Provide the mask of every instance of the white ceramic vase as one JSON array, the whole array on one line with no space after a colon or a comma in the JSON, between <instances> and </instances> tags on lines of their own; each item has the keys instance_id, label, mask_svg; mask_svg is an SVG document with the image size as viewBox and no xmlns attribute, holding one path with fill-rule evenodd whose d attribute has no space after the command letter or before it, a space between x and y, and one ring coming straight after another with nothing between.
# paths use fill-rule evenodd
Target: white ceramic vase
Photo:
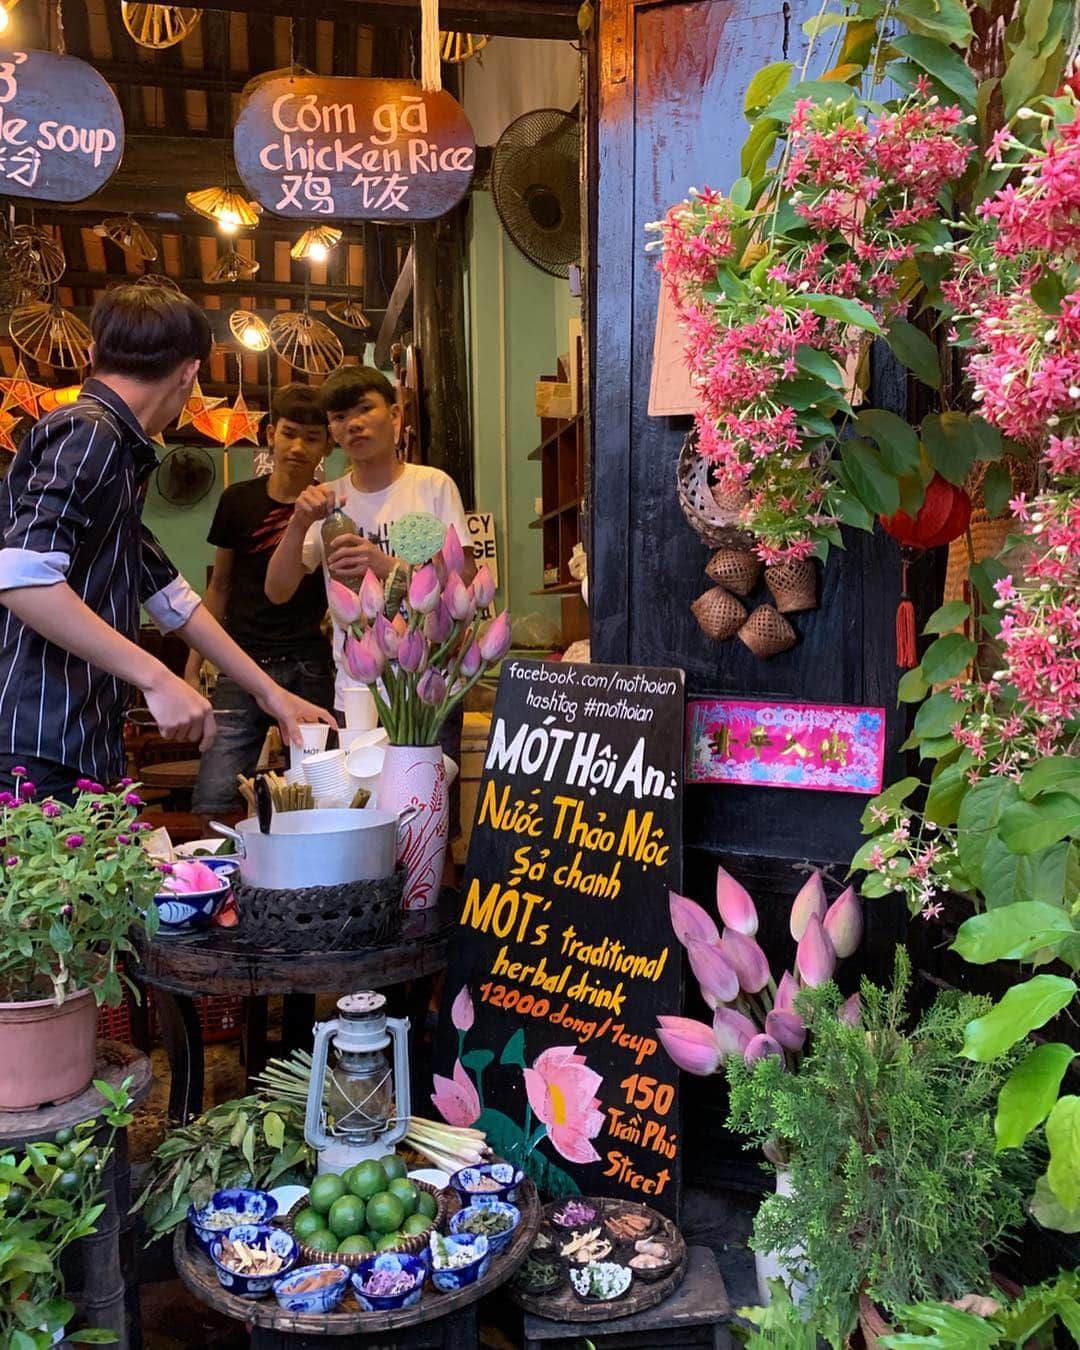
<instances>
[{"instance_id":1,"label":"white ceramic vase","mask_svg":"<svg viewBox=\"0 0 1080 1350\"><path fill-rule=\"evenodd\" d=\"M418 808L415 815L403 825L399 837L398 859L406 868L403 908L422 909L436 905L441 887L449 829L447 781L441 746L406 746L386 745L378 790L379 810L399 812L410 805Z\"/></svg>"},{"instance_id":2,"label":"white ceramic vase","mask_svg":"<svg viewBox=\"0 0 1080 1350\"><path fill-rule=\"evenodd\" d=\"M806 1299L812 1285L804 1283L793 1274L791 1267L802 1256L804 1248L800 1245L782 1253L774 1249L764 1254L755 1252L755 1267L757 1279L759 1301L763 1306L770 1303L769 1280L781 1279L788 1291L794 1304L799 1305ZM776 1173L776 1193L781 1196L790 1196L792 1192L790 1169L780 1166Z\"/></svg>"}]
</instances>

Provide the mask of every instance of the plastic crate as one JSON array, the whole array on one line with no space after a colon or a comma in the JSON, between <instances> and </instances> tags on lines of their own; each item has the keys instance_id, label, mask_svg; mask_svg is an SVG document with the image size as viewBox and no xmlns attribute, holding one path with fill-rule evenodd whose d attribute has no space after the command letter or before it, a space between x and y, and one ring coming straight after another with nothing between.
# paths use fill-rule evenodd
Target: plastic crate
<instances>
[{"instance_id":1,"label":"plastic crate","mask_svg":"<svg viewBox=\"0 0 1080 1350\"><path fill-rule=\"evenodd\" d=\"M240 1039L243 1028L242 999L223 996L198 996L195 1001L196 1011L200 1022L204 1044L227 1042ZM115 1008L103 1006L99 1009L98 1038L132 1044L132 993L127 989L123 1002ZM143 994L147 1002L151 1043L159 1039L153 992L149 989Z\"/></svg>"}]
</instances>

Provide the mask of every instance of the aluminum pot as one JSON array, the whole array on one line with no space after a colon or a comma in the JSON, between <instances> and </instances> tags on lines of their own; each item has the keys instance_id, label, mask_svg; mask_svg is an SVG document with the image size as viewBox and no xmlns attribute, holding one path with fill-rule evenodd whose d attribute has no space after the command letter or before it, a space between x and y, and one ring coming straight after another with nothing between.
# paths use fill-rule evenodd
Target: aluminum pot
<instances>
[{"instance_id":1,"label":"aluminum pot","mask_svg":"<svg viewBox=\"0 0 1080 1350\"><path fill-rule=\"evenodd\" d=\"M234 840L241 879L245 885L272 890L341 885L359 881L378 880L392 875L397 863L399 830L417 811L411 807L398 814L372 809L316 809L274 813L269 834L262 833L255 819L240 820L235 828L211 821L211 829Z\"/></svg>"}]
</instances>

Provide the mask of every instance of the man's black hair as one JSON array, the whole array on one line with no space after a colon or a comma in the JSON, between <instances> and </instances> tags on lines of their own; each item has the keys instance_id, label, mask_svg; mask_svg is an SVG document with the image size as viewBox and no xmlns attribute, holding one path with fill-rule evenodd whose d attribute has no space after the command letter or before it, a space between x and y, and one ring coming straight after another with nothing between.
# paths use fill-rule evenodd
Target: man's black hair
<instances>
[{"instance_id":1,"label":"man's black hair","mask_svg":"<svg viewBox=\"0 0 1080 1350\"><path fill-rule=\"evenodd\" d=\"M374 393L382 397L389 406L393 406L396 401L394 389L390 382L378 369L364 366L343 366L329 376L319 389L320 402L326 413L345 411L357 405L366 395Z\"/></svg>"},{"instance_id":2,"label":"man's black hair","mask_svg":"<svg viewBox=\"0 0 1080 1350\"><path fill-rule=\"evenodd\" d=\"M207 359L212 345L211 329L205 314L190 298L163 287L131 284L113 287L94 305L90 325L95 348L93 367L94 375L115 374L147 382L163 379L182 364L196 359L201 363Z\"/></svg>"},{"instance_id":3,"label":"man's black hair","mask_svg":"<svg viewBox=\"0 0 1080 1350\"><path fill-rule=\"evenodd\" d=\"M292 382L281 387L274 395L271 406L270 423L274 424L283 419L302 426L317 426L327 429L326 417L318 391L313 386L300 382Z\"/></svg>"}]
</instances>

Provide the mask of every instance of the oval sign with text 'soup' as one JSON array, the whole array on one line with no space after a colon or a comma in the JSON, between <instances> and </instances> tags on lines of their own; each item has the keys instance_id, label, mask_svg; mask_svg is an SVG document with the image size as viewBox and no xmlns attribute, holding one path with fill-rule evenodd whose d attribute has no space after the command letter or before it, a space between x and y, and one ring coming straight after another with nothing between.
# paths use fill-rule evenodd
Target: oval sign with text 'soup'
<instances>
[{"instance_id":1,"label":"oval sign with text 'soup'","mask_svg":"<svg viewBox=\"0 0 1080 1350\"><path fill-rule=\"evenodd\" d=\"M412 81L314 76L270 79L257 88L243 106L234 131L234 152L237 168L247 188L268 212L290 218L424 221L437 218L452 209L466 194L475 168L475 139L462 107L446 91L424 92Z\"/></svg>"},{"instance_id":2,"label":"oval sign with text 'soup'","mask_svg":"<svg viewBox=\"0 0 1080 1350\"><path fill-rule=\"evenodd\" d=\"M0 49L0 195L54 202L80 202L92 196L102 188L119 166L124 146L124 125L121 110L111 87L90 65L76 58L47 52Z\"/></svg>"}]
</instances>

